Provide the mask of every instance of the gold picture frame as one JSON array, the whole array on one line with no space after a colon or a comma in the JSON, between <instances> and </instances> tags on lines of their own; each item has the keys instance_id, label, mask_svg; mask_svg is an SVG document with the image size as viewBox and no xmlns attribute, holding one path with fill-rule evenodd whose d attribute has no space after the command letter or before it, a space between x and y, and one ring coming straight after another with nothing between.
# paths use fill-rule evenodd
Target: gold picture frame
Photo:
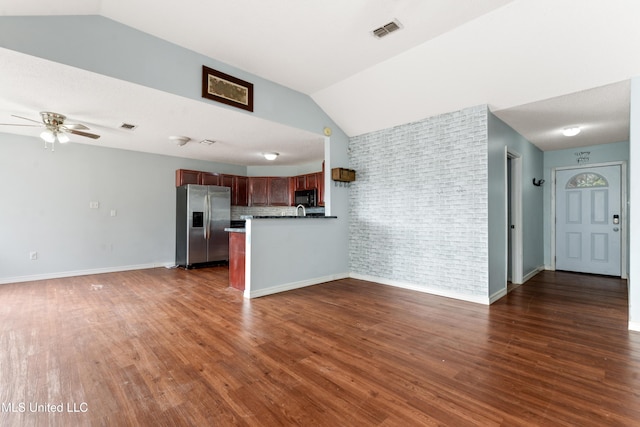
<instances>
[{"instance_id":1,"label":"gold picture frame","mask_svg":"<svg viewBox=\"0 0 640 427\"><path fill-rule=\"evenodd\" d=\"M253 84L213 69L203 65L202 97L213 100L252 112L253 112Z\"/></svg>"}]
</instances>

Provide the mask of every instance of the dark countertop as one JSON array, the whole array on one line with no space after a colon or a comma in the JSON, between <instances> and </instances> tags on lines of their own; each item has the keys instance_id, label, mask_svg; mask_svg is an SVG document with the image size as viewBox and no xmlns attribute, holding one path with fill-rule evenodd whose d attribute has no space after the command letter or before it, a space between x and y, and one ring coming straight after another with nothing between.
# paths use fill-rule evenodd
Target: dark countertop
<instances>
[{"instance_id":1,"label":"dark countertop","mask_svg":"<svg viewBox=\"0 0 640 427\"><path fill-rule=\"evenodd\" d=\"M245 233L246 233L246 228L242 228L230 227L229 228L225 228L224 231L228 232Z\"/></svg>"},{"instance_id":2,"label":"dark countertop","mask_svg":"<svg viewBox=\"0 0 640 427\"><path fill-rule=\"evenodd\" d=\"M316 216L312 215L304 216L282 216L278 215L264 216L244 215L240 218L245 219L321 219L332 218L336 220L337 216Z\"/></svg>"}]
</instances>

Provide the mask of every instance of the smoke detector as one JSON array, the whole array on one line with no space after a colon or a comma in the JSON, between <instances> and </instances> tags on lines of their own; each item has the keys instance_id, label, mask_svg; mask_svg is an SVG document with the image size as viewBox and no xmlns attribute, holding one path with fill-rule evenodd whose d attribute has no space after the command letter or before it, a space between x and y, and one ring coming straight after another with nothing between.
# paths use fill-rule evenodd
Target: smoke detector
<instances>
[{"instance_id":1,"label":"smoke detector","mask_svg":"<svg viewBox=\"0 0 640 427\"><path fill-rule=\"evenodd\" d=\"M169 139L177 145L179 146L183 146L189 142L191 138L184 136L170 136Z\"/></svg>"},{"instance_id":2,"label":"smoke detector","mask_svg":"<svg viewBox=\"0 0 640 427\"><path fill-rule=\"evenodd\" d=\"M386 36L393 32L394 32L402 28L402 26L398 20L394 19L394 20L380 27L373 30L372 33L376 38L381 38Z\"/></svg>"}]
</instances>

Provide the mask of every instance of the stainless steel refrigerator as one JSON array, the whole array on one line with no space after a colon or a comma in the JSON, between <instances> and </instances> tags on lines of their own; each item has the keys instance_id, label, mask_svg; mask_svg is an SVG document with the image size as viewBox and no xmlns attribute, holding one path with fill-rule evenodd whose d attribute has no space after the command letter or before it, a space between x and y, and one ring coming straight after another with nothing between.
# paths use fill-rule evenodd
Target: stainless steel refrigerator
<instances>
[{"instance_id":1,"label":"stainless steel refrigerator","mask_svg":"<svg viewBox=\"0 0 640 427\"><path fill-rule=\"evenodd\" d=\"M210 263L229 261L229 244L228 233L223 230L230 226L230 187L189 184L177 187L176 206L176 265L188 268L206 265Z\"/></svg>"}]
</instances>

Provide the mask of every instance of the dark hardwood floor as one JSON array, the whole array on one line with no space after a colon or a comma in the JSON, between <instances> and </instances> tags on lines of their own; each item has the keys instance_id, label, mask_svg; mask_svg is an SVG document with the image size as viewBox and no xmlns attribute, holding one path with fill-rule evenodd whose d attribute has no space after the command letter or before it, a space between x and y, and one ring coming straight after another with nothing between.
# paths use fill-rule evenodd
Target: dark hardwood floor
<instances>
[{"instance_id":1,"label":"dark hardwood floor","mask_svg":"<svg viewBox=\"0 0 640 427\"><path fill-rule=\"evenodd\" d=\"M544 271L490 307L349 279L247 301L238 290L229 288L225 267L190 271L159 269L97 275L0 286L0 426L176 426L235 425L258 426L296 425L311 426L534 426L640 426L640 333L628 331L626 281L603 277Z\"/></svg>"}]
</instances>

